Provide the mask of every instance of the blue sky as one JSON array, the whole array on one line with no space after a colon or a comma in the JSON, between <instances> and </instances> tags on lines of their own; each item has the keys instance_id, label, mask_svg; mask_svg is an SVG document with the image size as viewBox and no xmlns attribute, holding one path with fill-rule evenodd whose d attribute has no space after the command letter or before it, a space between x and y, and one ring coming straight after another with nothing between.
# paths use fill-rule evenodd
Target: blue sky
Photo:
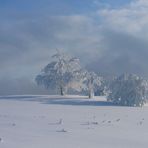
<instances>
[{"instance_id":1,"label":"blue sky","mask_svg":"<svg viewBox=\"0 0 148 148\"><path fill-rule=\"evenodd\" d=\"M80 58L82 65L103 75L117 75L125 72L132 73L136 73L145 77L148 77L148 71L147 67L148 59L147 57L148 53L148 1L146 0L12 0L0 0L0 66L2 70L0 72L0 94L30 93L43 92L35 86L34 81L35 77L40 71L50 60L50 56L54 53L56 48L63 49L64 51Z\"/></svg>"},{"instance_id":2,"label":"blue sky","mask_svg":"<svg viewBox=\"0 0 148 148\"><path fill-rule=\"evenodd\" d=\"M80 14L87 14L94 11L98 8L98 4L97 6L96 3L108 4L109 5L112 7L119 7L125 5L131 1L129 0L89 0L12 0L1 0L0 3L0 7L3 14L4 15L5 13L10 15L14 13L15 14L16 12L19 16L19 14L30 13L35 15L35 14L39 15L40 14L44 15L44 13L48 13L48 15L61 15Z\"/></svg>"}]
</instances>

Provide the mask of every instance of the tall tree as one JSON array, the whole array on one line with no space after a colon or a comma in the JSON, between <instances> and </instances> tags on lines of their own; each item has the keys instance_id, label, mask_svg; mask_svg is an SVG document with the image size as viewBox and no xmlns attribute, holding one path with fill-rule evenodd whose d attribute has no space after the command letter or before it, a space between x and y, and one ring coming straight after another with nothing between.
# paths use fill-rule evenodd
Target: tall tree
<instances>
[{"instance_id":1,"label":"tall tree","mask_svg":"<svg viewBox=\"0 0 148 148\"><path fill-rule=\"evenodd\" d=\"M72 57L64 53L57 51L57 53L56 54L52 56L52 61L46 66L44 68L41 73L42 74L37 75L36 80L37 84L39 85L43 85L48 89L55 89L59 90L60 94L62 95L66 94L68 89L70 88L75 89L77 89L74 84L77 83L75 82L79 83L78 76L81 70L81 68L80 63L78 58Z\"/></svg>"}]
</instances>

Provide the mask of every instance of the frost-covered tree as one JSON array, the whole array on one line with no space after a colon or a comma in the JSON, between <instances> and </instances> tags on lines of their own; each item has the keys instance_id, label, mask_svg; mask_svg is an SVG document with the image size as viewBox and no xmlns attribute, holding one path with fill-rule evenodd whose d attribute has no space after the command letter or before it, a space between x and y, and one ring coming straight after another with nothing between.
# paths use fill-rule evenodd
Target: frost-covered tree
<instances>
[{"instance_id":1,"label":"frost-covered tree","mask_svg":"<svg viewBox=\"0 0 148 148\"><path fill-rule=\"evenodd\" d=\"M84 81L83 82L84 86L83 84L83 90L87 91L89 98L93 98L94 96L94 92L95 92L97 88L101 86L102 77L99 77L96 73L92 72L85 71L84 74L83 79Z\"/></svg>"},{"instance_id":2,"label":"frost-covered tree","mask_svg":"<svg viewBox=\"0 0 148 148\"><path fill-rule=\"evenodd\" d=\"M109 83L109 80L107 78L101 77L100 76L101 85L97 86L95 89L95 95L100 96L108 96L109 90L109 85L108 87Z\"/></svg>"},{"instance_id":3,"label":"frost-covered tree","mask_svg":"<svg viewBox=\"0 0 148 148\"><path fill-rule=\"evenodd\" d=\"M52 57L53 60L42 70L41 74L37 75L36 80L37 84L39 85L43 85L48 89L59 90L60 94L63 95L66 93L69 88L76 89L78 90L79 89L77 84L80 83L79 77L78 76L81 71L81 67L80 64L79 59L72 57L64 53L57 51L58 52L54 55Z\"/></svg>"},{"instance_id":4,"label":"frost-covered tree","mask_svg":"<svg viewBox=\"0 0 148 148\"><path fill-rule=\"evenodd\" d=\"M142 78L136 75L130 74L124 74L120 76L119 77L114 79L110 86L110 92L108 97L108 101L112 101L117 104L119 105L128 106L143 106L146 101L147 97L147 82Z\"/></svg>"}]
</instances>

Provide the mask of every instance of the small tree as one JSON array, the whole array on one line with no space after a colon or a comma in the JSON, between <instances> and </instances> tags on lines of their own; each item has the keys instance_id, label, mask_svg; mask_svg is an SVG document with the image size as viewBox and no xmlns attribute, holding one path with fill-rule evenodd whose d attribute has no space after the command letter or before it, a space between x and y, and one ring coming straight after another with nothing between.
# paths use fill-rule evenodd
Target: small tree
<instances>
[{"instance_id":1,"label":"small tree","mask_svg":"<svg viewBox=\"0 0 148 148\"><path fill-rule=\"evenodd\" d=\"M97 88L101 86L102 77L99 77L96 73L92 72L85 71L84 74L84 79L83 77L84 82L83 80L84 86L84 88L83 89L88 92L88 94L89 98L93 98L94 96L94 92L95 92Z\"/></svg>"},{"instance_id":2,"label":"small tree","mask_svg":"<svg viewBox=\"0 0 148 148\"><path fill-rule=\"evenodd\" d=\"M130 106L143 106L146 101L147 95L147 82L142 78L136 75L130 74L124 74L119 77L114 79L110 86L110 92L108 97L108 101L112 101L117 104L119 105Z\"/></svg>"},{"instance_id":3,"label":"small tree","mask_svg":"<svg viewBox=\"0 0 148 148\"><path fill-rule=\"evenodd\" d=\"M46 66L45 67L42 71L41 74L37 75L36 80L37 84L39 85L43 85L48 89L58 89L61 95L63 95L66 93L67 93L68 88L73 88L74 90L74 86L73 83L79 83L77 75L78 75L81 70L81 65L80 67L79 59L72 57L69 56L64 53L62 53L58 51L55 55L52 56L53 60L53 61Z\"/></svg>"},{"instance_id":4,"label":"small tree","mask_svg":"<svg viewBox=\"0 0 148 148\"><path fill-rule=\"evenodd\" d=\"M109 80L105 78L101 77L100 76L101 85L97 86L95 89L95 95L100 96L108 96L109 91L108 87L109 83Z\"/></svg>"}]
</instances>

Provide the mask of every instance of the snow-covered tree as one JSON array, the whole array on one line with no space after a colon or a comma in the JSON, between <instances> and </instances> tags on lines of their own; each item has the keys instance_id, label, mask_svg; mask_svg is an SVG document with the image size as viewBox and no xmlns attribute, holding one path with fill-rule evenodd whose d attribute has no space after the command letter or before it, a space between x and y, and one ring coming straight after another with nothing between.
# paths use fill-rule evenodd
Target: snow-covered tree
<instances>
[{"instance_id":1,"label":"snow-covered tree","mask_svg":"<svg viewBox=\"0 0 148 148\"><path fill-rule=\"evenodd\" d=\"M84 74L83 80L85 81L83 81L84 85L83 90L87 91L88 93L89 98L93 98L94 96L94 92L95 92L97 88L101 86L102 77L99 77L96 73L92 72L85 71Z\"/></svg>"},{"instance_id":2,"label":"snow-covered tree","mask_svg":"<svg viewBox=\"0 0 148 148\"><path fill-rule=\"evenodd\" d=\"M112 101L117 104L119 105L130 106L143 106L146 101L147 97L147 81L146 81L142 78L136 75L130 74L124 74L120 76L119 77L114 79L110 86L110 92L108 97L108 101Z\"/></svg>"},{"instance_id":3,"label":"snow-covered tree","mask_svg":"<svg viewBox=\"0 0 148 148\"><path fill-rule=\"evenodd\" d=\"M80 64L79 59L72 57L64 53L57 51L58 52L54 55L52 57L53 60L42 70L41 74L37 75L36 80L37 84L39 85L43 85L48 89L54 89L59 90L61 95L64 95L67 91L69 88L76 89L78 90L80 87L78 89L78 85L80 82L79 78L78 76L81 71L81 67Z\"/></svg>"},{"instance_id":4,"label":"snow-covered tree","mask_svg":"<svg viewBox=\"0 0 148 148\"><path fill-rule=\"evenodd\" d=\"M108 86L109 88L108 84L109 86L109 80L107 78L101 77L100 76L101 85L97 86L95 89L95 95L100 96L108 96L109 90Z\"/></svg>"}]
</instances>

